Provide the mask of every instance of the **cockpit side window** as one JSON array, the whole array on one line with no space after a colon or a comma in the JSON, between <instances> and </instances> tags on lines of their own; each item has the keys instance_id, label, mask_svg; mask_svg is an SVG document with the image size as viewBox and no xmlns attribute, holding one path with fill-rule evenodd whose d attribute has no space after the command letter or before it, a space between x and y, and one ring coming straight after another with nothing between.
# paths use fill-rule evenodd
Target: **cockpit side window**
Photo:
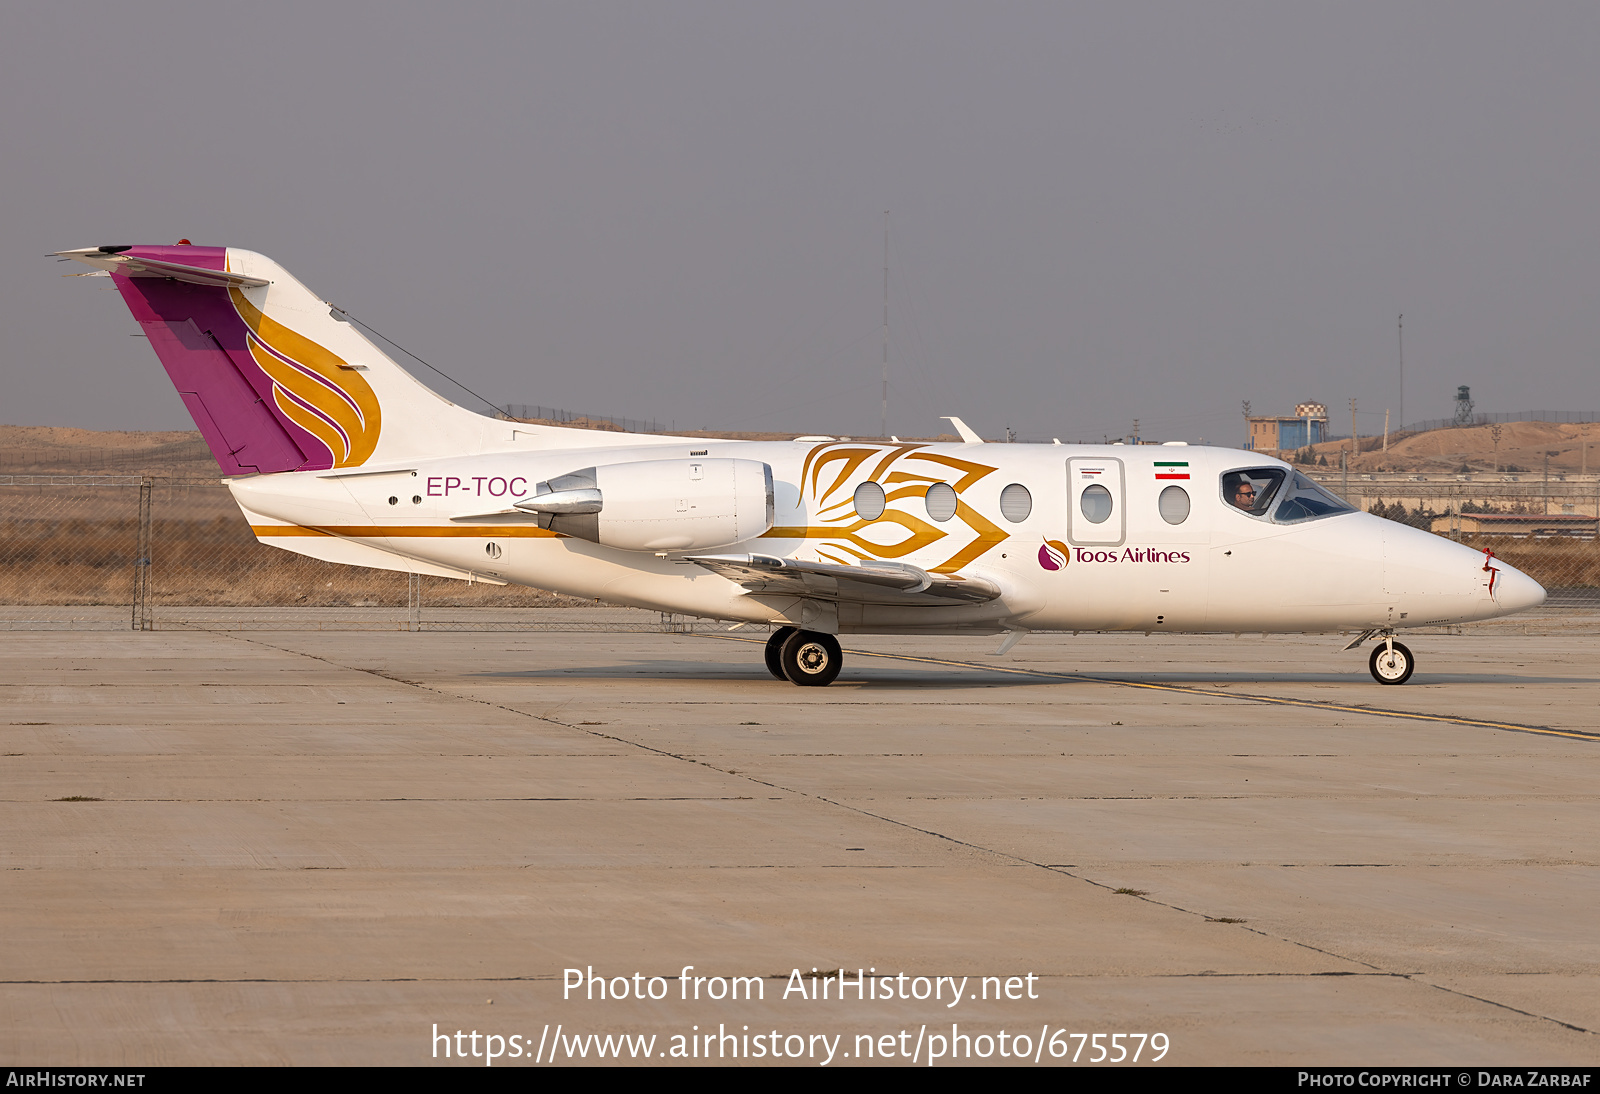
<instances>
[{"instance_id":1,"label":"cockpit side window","mask_svg":"<svg viewBox=\"0 0 1600 1094\"><path fill-rule=\"evenodd\" d=\"M1257 468L1225 472L1221 478L1222 496L1228 505L1250 516L1283 524L1303 522L1355 511L1352 507L1299 472L1288 472L1279 468Z\"/></svg>"},{"instance_id":2,"label":"cockpit side window","mask_svg":"<svg viewBox=\"0 0 1600 1094\"><path fill-rule=\"evenodd\" d=\"M1278 468L1260 468L1225 472L1221 478L1222 495L1225 502L1230 506L1253 517L1264 518L1286 477L1285 471Z\"/></svg>"},{"instance_id":3,"label":"cockpit side window","mask_svg":"<svg viewBox=\"0 0 1600 1094\"><path fill-rule=\"evenodd\" d=\"M1299 472L1294 472L1289 486L1272 517L1274 523L1295 523L1353 511L1352 507Z\"/></svg>"}]
</instances>

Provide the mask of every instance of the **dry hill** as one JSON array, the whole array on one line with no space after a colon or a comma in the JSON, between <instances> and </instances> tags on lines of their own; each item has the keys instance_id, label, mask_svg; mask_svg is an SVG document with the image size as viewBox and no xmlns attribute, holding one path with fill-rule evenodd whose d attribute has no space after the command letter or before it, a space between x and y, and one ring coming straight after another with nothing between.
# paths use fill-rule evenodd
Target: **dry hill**
<instances>
[{"instance_id":1,"label":"dry hill","mask_svg":"<svg viewBox=\"0 0 1600 1094\"><path fill-rule=\"evenodd\" d=\"M1552 472L1600 471L1600 424L1519 422L1502 424L1497 446L1492 426L1485 425L1392 435L1387 452L1381 449L1381 437L1364 437L1351 465L1352 471L1433 472L1512 470L1540 471L1547 455ZM111 472L175 478L216 478L221 474L197 431L92 431L69 427L0 426L0 474ZM682 431L676 436L759 441L794 440L795 433L707 431ZM1314 455L1334 468L1351 446L1347 439L1314 445ZM610 422L581 420L546 424L611 431L618 429ZM908 441L953 442L959 438L947 434L934 437L902 438Z\"/></svg>"},{"instance_id":2,"label":"dry hill","mask_svg":"<svg viewBox=\"0 0 1600 1094\"><path fill-rule=\"evenodd\" d=\"M1497 440L1494 426L1482 425L1391 435L1387 453L1381 449L1382 437L1361 437L1361 451L1349 465L1354 471L1433 472L1513 470L1533 472L1542 470L1547 456L1551 471L1567 473L1600 470L1600 423L1576 424L1525 421L1501 424ZM1315 453L1331 467L1339 466L1340 454L1351 450L1349 439L1313 445Z\"/></svg>"},{"instance_id":3,"label":"dry hill","mask_svg":"<svg viewBox=\"0 0 1600 1094\"><path fill-rule=\"evenodd\" d=\"M72 474L93 473L142 474L173 478L217 478L221 473L198 431L93 431L69 427L0 425L0 474Z\"/></svg>"},{"instance_id":4,"label":"dry hill","mask_svg":"<svg viewBox=\"0 0 1600 1094\"><path fill-rule=\"evenodd\" d=\"M180 479L219 478L221 473L198 431L93 431L69 427L0 425L0 474L72 474L95 473L138 474ZM692 430L673 434L680 437L764 441L794 440L796 434ZM552 422L523 419L534 423L615 432L620 428L601 419ZM956 441L954 434L928 438L904 438L919 441Z\"/></svg>"}]
</instances>

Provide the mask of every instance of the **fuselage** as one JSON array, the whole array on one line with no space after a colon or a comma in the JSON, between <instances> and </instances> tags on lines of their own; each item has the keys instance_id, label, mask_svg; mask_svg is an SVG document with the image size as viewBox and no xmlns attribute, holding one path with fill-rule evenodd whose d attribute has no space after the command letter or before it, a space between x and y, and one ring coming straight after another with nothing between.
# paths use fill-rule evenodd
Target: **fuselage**
<instances>
[{"instance_id":1,"label":"fuselage","mask_svg":"<svg viewBox=\"0 0 1600 1094\"><path fill-rule=\"evenodd\" d=\"M606 444L601 432L593 449L518 450L363 467L353 473L303 472L235 478L229 484L262 541L340 561L362 561L345 547L312 542L318 536L434 567L430 572L538 587L611 602L718 619L794 624L841 633L951 633L1005 629L1312 632L1396 629L1486 619L1537 605L1545 595L1538 583L1481 552L1341 505L1331 495L1310 493L1289 464L1238 450L1176 445L905 444L849 441L748 442L663 438L661 443ZM515 508L552 480L598 466L625 484L628 465L670 468L744 460L771 468L770 525L747 539L715 545L720 550L849 565L890 562L997 585L1002 593L988 602L911 605L755 593L686 559L694 551L668 535L654 548L622 549L543 526ZM685 521L749 512L756 499L730 492L673 500L671 485L642 485ZM1274 495L1255 511L1241 508L1230 491L1246 479Z\"/></svg>"},{"instance_id":2,"label":"fuselage","mask_svg":"<svg viewBox=\"0 0 1600 1094\"><path fill-rule=\"evenodd\" d=\"M1029 629L1382 633L1392 661L1394 629L1492 618L1541 603L1544 589L1507 565L1430 534L1355 511L1283 462L1236 450L1198 447L985 444L958 422L965 444L927 444L818 439L763 443L596 432L483 417L426 390L331 306L270 259L245 249L110 245L59 252L112 278L182 397L261 541L328 561L546 589L700 617L776 624L802 633L797 648L780 650L787 679L824 684L838 671L838 646L814 638L841 633L949 633ZM1386 666L1394 683L1410 675L1410 656Z\"/></svg>"}]
</instances>

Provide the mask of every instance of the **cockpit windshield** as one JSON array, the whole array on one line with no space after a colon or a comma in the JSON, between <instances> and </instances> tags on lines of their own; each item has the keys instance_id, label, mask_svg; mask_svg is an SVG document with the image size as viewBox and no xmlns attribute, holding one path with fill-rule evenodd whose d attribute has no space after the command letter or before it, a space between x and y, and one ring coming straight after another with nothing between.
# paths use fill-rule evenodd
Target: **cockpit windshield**
<instances>
[{"instance_id":1,"label":"cockpit windshield","mask_svg":"<svg viewBox=\"0 0 1600 1094\"><path fill-rule=\"evenodd\" d=\"M1257 468L1224 473L1221 482L1223 497L1228 504L1253 517L1270 520L1275 523L1297 523L1342 513L1353 512L1353 508L1299 472L1286 472L1280 468Z\"/></svg>"},{"instance_id":2,"label":"cockpit windshield","mask_svg":"<svg viewBox=\"0 0 1600 1094\"><path fill-rule=\"evenodd\" d=\"M1271 517L1275 523L1294 523L1354 511L1352 507L1299 472L1294 472L1289 489L1285 493Z\"/></svg>"}]
</instances>

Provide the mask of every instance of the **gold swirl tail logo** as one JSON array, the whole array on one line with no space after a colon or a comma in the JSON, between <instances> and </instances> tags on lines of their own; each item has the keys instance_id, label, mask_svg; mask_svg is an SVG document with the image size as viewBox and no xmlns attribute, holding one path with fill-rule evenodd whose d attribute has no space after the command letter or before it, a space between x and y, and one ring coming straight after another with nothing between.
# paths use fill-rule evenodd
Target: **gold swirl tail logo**
<instances>
[{"instance_id":1,"label":"gold swirl tail logo","mask_svg":"<svg viewBox=\"0 0 1600 1094\"><path fill-rule=\"evenodd\" d=\"M381 426L381 410L376 396L363 376L328 349L266 316L235 287L228 290L235 308L249 329L249 349L253 359L272 380L274 401L281 414L328 447L333 467L357 466L365 462L376 448Z\"/></svg>"}]
</instances>

